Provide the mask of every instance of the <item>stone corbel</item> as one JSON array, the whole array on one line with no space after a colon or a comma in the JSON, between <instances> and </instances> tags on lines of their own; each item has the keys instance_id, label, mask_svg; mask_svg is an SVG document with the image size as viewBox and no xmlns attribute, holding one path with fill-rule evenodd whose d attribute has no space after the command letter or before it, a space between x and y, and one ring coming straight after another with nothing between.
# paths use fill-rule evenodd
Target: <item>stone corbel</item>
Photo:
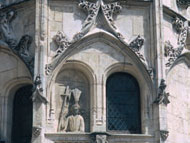
<instances>
[{"instance_id":1,"label":"stone corbel","mask_svg":"<svg viewBox=\"0 0 190 143\"><path fill-rule=\"evenodd\" d=\"M167 104L171 103L170 102L168 98L170 94L168 92L167 94L165 90L167 86L164 79L162 79L160 83L160 85L158 89L158 95L155 101L154 102L154 103L159 104L163 104L167 106Z\"/></svg>"},{"instance_id":2,"label":"stone corbel","mask_svg":"<svg viewBox=\"0 0 190 143\"><path fill-rule=\"evenodd\" d=\"M162 141L166 141L169 135L169 131L164 130L160 130L160 136Z\"/></svg>"},{"instance_id":3,"label":"stone corbel","mask_svg":"<svg viewBox=\"0 0 190 143\"><path fill-rule=\"evenodd\" d=\"M108 143L107 138L107 136L105 135L96 135L96 143Z\"/></svg>"},{"instance_id":4,"label":"stone corbel","mask_svg":"<svg viewBox=\"0 0 190 143\"><path fill-rule=\"evenodd\" d=\"M32 98L33 102L38 102L42 103L47 104L48 102L46 98L46 97L43 96L43 89L41 84L42 84L41 78L39 74L37 77L36 75L36 78L34 82L33 90L33 94Z\"/></svg>"}]
</instances>

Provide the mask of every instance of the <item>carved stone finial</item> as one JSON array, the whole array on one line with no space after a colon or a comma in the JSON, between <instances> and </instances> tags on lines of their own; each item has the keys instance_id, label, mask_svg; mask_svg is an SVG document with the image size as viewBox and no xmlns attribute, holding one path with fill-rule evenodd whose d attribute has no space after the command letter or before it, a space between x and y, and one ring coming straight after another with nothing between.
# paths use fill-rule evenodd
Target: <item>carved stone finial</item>
<instances>
[{"instance_id":1,"label":"carved stone finial","mask_svg":"<svg viewBox=\"0 0 190 143\"><path fill-rule=\"evenodd\" d=\"M169 93L166 93L165 91L167 84L166 86L165 81L166 80L162 79L158 90L158 95L155 101L153 102L159 104L163 104L167 106L167 104L171 103L170 102L168 98L169 97Z\"/></svg>"},{"instance_id":2,"label":"carved stone finial","mask_svg":"<svg viewBox=\"0 0 190 143\"><path fill-rule=\"evenodd\" d=\"M32 99L34 102L37 101L41 102L42 103L47 104L48 103L47 99L43 96L43 91L41 77L39 74L37 77L36 75L36 78L34 82L33 88L33 92Z\"/></svg>"},{"instance_id":3,"label":"carved stone finial","mask_svg":"<svg viewBox=\"0 0 190 143\"><path fill-rule=\"evenodd\" d=\"M145 59L143 55L139 52L141 49L144 43L144 39L140 37L142 36L138 35L137 38L134 39L129 45L130 49L132 49L142 61L145 61Z\"/></svg>"},{"instance_id":4,"label":"carved stone finial","mask_svg":"<svg viewBox=\"0 0 190 143\"><path fill-rule=\"evenodd\" d=\"M164 130L160 130L160 136L162 141L166 141L169 135L169 131Z\"/></svg>"},{"instance_id":5,"label":"carved stone finial","mask_svg":"<svg viewBox=\"0 0 190 143\"><path fill-rule=\"evenodd\" d=\"M96 135L96 143L108 143L107 138L107 136L105 135Z\"/></svg>"},{"instance_id":6,"label":"carved stone finial","mask_svg":"<svg viewBox=\"0 0 190 143\"><path fill-rule=\"evenodd\" d=\"M165 56L168 60L167 64L166 62L166 67L170 67L181 54L183 50L183 47L181 47L174 49L175 48L171 45L170 41L166 41L165 43L164 50L164 54Z\"/></svg>"}]
</instances>

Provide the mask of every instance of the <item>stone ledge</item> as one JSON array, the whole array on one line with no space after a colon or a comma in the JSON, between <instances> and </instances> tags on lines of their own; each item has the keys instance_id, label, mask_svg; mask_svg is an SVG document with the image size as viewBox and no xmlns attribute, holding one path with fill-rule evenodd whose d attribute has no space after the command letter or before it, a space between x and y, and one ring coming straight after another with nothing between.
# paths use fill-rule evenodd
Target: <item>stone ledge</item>
<instances>
[{"instance_id":1,"label":"stone ledge","mask_svg":"<svg viewBox=\"0 0 190 143\"><path fill-rule=\"evenodd\" d=\"M61 141L76 141L80 142L83 141L87 141L87 142L92 140L92 135L94 135L94 133L45 133L45 137L50 140L58 142ZM108 137L108 140L113 141L143 141L141 142L153 141L154 137L155 136L143 134L117 134L107 133Z\"/></svg>"}]
</instances>

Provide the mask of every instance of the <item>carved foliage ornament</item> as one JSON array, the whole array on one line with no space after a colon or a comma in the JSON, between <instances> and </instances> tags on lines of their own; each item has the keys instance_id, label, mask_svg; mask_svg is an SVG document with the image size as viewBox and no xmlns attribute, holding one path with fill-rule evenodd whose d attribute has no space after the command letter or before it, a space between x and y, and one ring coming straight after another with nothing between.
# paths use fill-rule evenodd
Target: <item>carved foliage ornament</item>
<instances>
[{"instance_id":1,"label":"carved foliage ornament","mask_svg":"<svg viewBox=\"0 0 190 143\"><path fill-rule=\"evenodd\" d=\"M186 43L188 32L188 26L185 26L184 22L182 21L184 20L182 20L177 17L175 18L174 19L172 23L174 28L179 35L178 38L178 47L176 48L173 47L169 41L166 41L164 47L165 54L164 52L164 54L168 61L167 60L166 67L170 67L181 54L183 51L186 45Z\"/></svg>"},{"instance_id":2,"label":"carved foliage ornament","mask_svg":"<svg viewBox=\"0 0 190 143\"><path fill-rule=\"evenodd\" d=\"M114 35L123 43L131 48L134 53L138 56L140 60L144 63L146 62L142 54L139 52L142 47L142 46L144 43L144 39L143 39L139 36L133 41L129 44L125 42L125 38L122 35L118 30L114 23L113 16L115 14L120 12L122 8L120 4L117 2L106 4L102 1L104 0L97 0L96 3L85 1L87 0L80 0L79 5L79 7L88 12L88 15L82 26L82 28L80 32L74 35L73 40L71 41L69 41L65 34L62 32L58 31L58 32L53 38L54 42L56 43L58 47L55 57L57 59L53 59L52 63L46 65L46 74L49 75L59 62L58 58L64 53L66 49L68 49L70 45L82 38L83 36L89 32L92 27L96 22L97 18L97 16L99 13L103 16L105 21L107 24L108 31L112 33ZM145 65L147 69L148 68L146 63Z\"/></svg>"},{"instance_id":3,"label":"carved foliage ornament","mask_svg":"<svg viewBox=\"0 0 190 143\"><path fill-rule=\"evenodd\" d=\"M132 41L129 45L129 46L136 54L142 61L145 61L145 59L141 53L140 52L141 49L144 43L144 39L140 37L142 36L138 35L137 38Z\"/></svg>"},{"instance_id":4,"label":"carved foliage ornament","mask_svg":"<svg viewBox=\"0 0 190 143\"><path fill-rule=\"evenodd\" d=\"M36 78L34 82L33 88L33 92L32 99L34 102L37 101L41 102L42 103L47 104L48 103L47 99L43 96L43 92L42 83L40 75L36 76Z\"/></svg>"},{"instance_id":5,"label":"carved foliage ornament","mask_svg":"<svg viewBox=\"0 0 190 143\"><path fill-rule=\"evenodd\" d=\"M29 49L32 42L32 37L28 35L23 35L19 41L17 41L12 28L11 25L11 23L14 19L16 15L16 12L12 10L5 13L1 13L0 16L0 40L6 43L10 49L22 59L25 63L29 69L32 75L33 74L34 60L34 59L29 53Z\"/></svg>"},{"instance_id":6,"label":"carved foliage ornament","mask_svg":"<svg viewBox=\"0 0 190 143\"><path fill-rule=\"evenodd\" d=\"M170 41L166 41L165 43L164 50L164 54L165 56L168 60L166 64L166 67L170 67L181 54L183 50L183 47L181 47L174 49L175 48L171 45Z\"/></svg>"},{"instance_id":7,"label":"carved foliage ornament","mask_svg":"<svg viewBox=\"0 0 190 143\"><path fill-rule=\"evenodd\" d=\"M167 104L171 103L170 102L168 98L169 97L169 93L165 93L167 92L165 91L167 84L166 86L165 81L166 80L162 79L158 90L158 95L155 101L153 102L159 104L163 104L167 106Z\"/></svg>"}]
</instances>

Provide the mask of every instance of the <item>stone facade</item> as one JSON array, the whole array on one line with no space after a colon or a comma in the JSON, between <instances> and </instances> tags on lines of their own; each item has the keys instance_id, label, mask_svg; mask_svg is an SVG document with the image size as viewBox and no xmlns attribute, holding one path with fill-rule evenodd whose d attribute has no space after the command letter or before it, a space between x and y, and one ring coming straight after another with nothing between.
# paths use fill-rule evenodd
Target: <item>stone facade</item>
<instances>
[{"instance_id":1,"label":"stone facade","mask_svg":"<svg viewBox=\"0 0 190 143\"><path fill-rule=\"evenodd\" d=\"M190 3L186 0L121 0L117 1L107 0L5 0L0 2L0 92L0 142L11 143L22 143L26 142L25 138L34 143L91 143L95 142L100 143L189 143L190 137L190 118L189 114L190 102L190 45L189 47L190 39ZM140 111L139 115L140 128L138 133L131 132L131 129L125 130L115 129L124 121L113 123L113 130L109 128L108 112L108 79L116 73L127 73L137 81L138 85L140 101L137 103ZM23 108L20 102L25 103L24 98L19 101L16 96L22 87L32 85L32 94L27 100L32 101L32 110L28 110L29 105L25 105L26 110L18 110ZM121 109L116 113L112 112L116 117L126 110L131 110L125 113L133 112L136 106L131 104L131 108ZM120 90L123 80L113 84L117 86L115 91L122 95L125 91ZM19 124L20 130L16 125L16 116L23 120L23 124ZM133 124L135 121L131 121L124 124ZM23 132L28 132L31 134L27 135ZM132 89L133 85L127 84ZM129 116L126 118L135 119ZM24 126L28 130L23 130ZM115 99L114 103L119 100Z\"/></svg>"}]
</instances>

